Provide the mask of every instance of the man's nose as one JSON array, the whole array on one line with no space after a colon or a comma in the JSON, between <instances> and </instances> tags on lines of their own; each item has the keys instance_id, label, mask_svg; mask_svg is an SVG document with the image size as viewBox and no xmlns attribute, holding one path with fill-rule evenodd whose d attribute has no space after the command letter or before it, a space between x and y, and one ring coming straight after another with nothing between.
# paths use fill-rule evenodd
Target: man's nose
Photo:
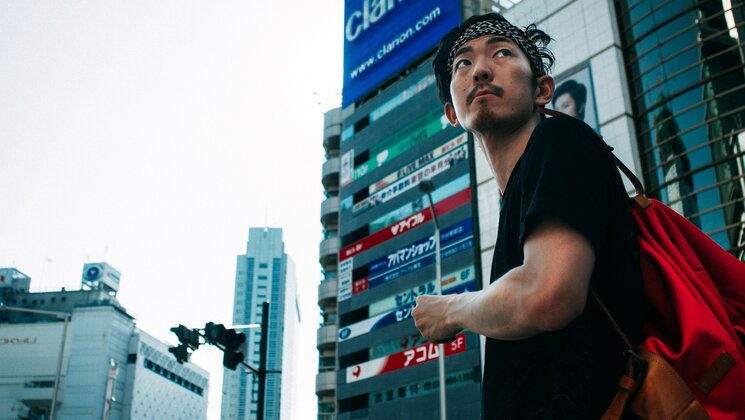
<instances>
[{"instance_id":1,"label":"man's nose","mask_svg":"<svg viewBox=\"0 0 745 420\"><path fill-rule=\"evenodd\" d=\"M493 73L490 67L481 63L475 63L473 71L473 76L475 81L478 82L488 81L492 79Z\"/></svg>"}]
</instances>

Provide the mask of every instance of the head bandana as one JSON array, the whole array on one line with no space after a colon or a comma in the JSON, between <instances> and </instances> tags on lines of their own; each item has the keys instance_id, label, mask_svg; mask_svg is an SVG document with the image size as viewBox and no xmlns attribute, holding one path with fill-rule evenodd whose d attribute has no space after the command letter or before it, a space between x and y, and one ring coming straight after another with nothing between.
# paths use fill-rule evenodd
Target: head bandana
<instances>
[{"instance_id":1,"label":"head bandana","mask_svg":"<svg viewBox=\"0 0 745 420\"><path fill-rule=\"evenodd\" d=\"M447 66L449 72L452 76L452 67L457 50L463 45L469 41L485 35L494 35L503 36L511 40L526 54L533 72L536 77L542 76L546 74L543 67L541 57L535 44L525 35L524 31L513 25L505 21L495 20L488 20L475 23L467 28L455 42L448 57Z\"/></svg>"}]
</instances>

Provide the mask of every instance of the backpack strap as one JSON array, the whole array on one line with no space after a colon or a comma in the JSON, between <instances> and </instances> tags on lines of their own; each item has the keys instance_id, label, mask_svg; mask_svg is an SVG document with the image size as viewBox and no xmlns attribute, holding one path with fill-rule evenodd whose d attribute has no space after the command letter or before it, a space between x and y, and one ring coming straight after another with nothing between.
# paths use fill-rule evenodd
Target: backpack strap
<instances>
[{"instance_id":1,"label":"backpack strap","mask_svg":"<svg viewBox=\"0 0 745 420\"><path fill-rule=\"evenodd\" d=\"M625 346L627 357L626 370L618 382L618 390L607 410L600 419L605 420L620 420L626 412L632 398L638 390L646 376L647 368L647 362L639 355L634 347L596 291L590 287L590 293ZM646 197L645 190L642 183L626 165L612 153L613 148L606 143L602 137L593 130L597 139L603 143L616 167L621 171L634 187L636 193L631 199L642 208L647 208L651 203ZM539 112L545 115L556 116L569 116L559 111L540 107Z\"/></svg>"},{"instance_id":2,"label":"backpack strap","mask_svg":"<svg viewBox=\"0 0 745 420\"><path fill-rule=\"evenodd\" d=\"M646 197L645 189L642 183L626 165L612 153L613 148L606 143L600 134L596 134L597 138L605 145L615 165L626 177L634 187L636 193L632 198L634 202L643 208L648 207L651 203ZM544 115L557 116L565 116L573 118L559 111L539 106L538 111Z\"/></svg>"},{"instance_id":3,"label":"backpack strap","mask_svg":"<svg viewBox=\"0 0 745 420\"><path fill-rule=\"evenodd\" d=\"M594 299L605 315L619 336L626 347L627 359L626 370L618 382L618 390L611 402L608 408L601 418L603 420L620 420L626 411L633 396L638 390L645 378L647 369L647 363L636 351L632 344L595 290L591 288L590 292Z\"/></svg>"}]
</instances>

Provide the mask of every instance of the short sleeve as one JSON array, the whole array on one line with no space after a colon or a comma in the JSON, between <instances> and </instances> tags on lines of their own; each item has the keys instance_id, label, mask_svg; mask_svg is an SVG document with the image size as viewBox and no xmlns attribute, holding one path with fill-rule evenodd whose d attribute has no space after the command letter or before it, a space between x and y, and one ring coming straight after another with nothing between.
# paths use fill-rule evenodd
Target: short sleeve
<instances>
[{"instance_id":1,"label":"short sleeve","mask_svg":"<svg viewBox=\"0 0 745 420\"><path fill-rule=\"evenodd\" d=\"M532 231L545 220L558 219L583 235L591 242L597 256L603 251L607 228L611 172L614 168L603 143L587 125L568 117L554 117L541 122L534 132L523 156L521 176L521 221L520 242L521 248Z\"/></svg>"}]
</instances>

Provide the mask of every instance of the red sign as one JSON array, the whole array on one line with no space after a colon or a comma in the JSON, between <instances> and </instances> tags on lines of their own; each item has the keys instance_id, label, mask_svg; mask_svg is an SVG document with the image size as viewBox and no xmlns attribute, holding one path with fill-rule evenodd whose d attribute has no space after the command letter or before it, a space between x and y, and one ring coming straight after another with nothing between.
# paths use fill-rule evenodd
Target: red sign
<instances>
[{"instance_id":1,"label":"red sign","mask_svg":"<svg viewBox=\"0 0 745 420\"><path fill-rule=\"evenodd\" d=\"M366 237L358 241L343 248L339 254L340 262L362 252L372 248L431 220L432 216L430 208L428 207ZM469 187L435 204L435 210L439 217L471 201L471 192Z\"/></svg>"},{"instance_id":2,"label":"red sign","mask_svg":"<svg viewBox=\"0 0 745 420\"><path fill-rule=\"evenodd\" d=\"M353 282L352 294L355 295L364 291L368 289L368 278L364 277Z\"/></svg>"},{"instance_id":3,"label":"red sign","mask_svg":"<svg viewBox=\"0 0 745 420\"><path fill-rule=\"evenodd\" d=\"M348 383L370 378L378 375L421 364L437 359L439 356L439 345L434 343L426 343L426 344L366 362L347 368L346 373L347 384ZM465 332L457 335L454 341L443 345L445 356L449 356L466 351L466 337Z\"/></svg>"}]
</instances>

